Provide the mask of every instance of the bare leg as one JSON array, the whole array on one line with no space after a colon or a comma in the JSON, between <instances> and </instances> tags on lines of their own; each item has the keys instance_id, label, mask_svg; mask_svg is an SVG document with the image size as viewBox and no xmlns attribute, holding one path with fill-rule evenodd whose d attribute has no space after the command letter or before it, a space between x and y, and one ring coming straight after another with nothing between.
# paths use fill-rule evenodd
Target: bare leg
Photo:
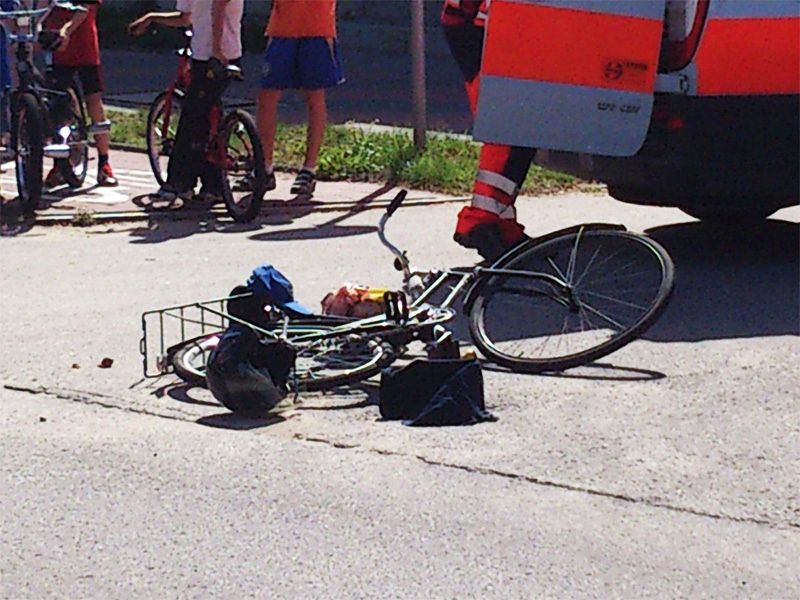
<instances>
[{"instance_id":1,"label":"bare leg","mask_svg":"<svg viewBox=\"0 0 800 600\"><path fill-rule=\"evenodd\" d=\"M325 93L324 89L306 90L304 91L309 111L306 154L304 167L313 170L316 168L320 150L323 141L327 119L327 115Z\"/></svg>"},{"instance_id":2,"label":"bare leg","mask_svg":"<svg viewBox=\"0 0 800 600\"><path fill-rule=\"evenodd\" d=\"M264 90L259 91L257 107L257 125L264 155L265 163L268 169L272 167L274 155L274 146L277 127L277 118L278 104L283 91L270 89Z\"/></svg>"}]
</instances>

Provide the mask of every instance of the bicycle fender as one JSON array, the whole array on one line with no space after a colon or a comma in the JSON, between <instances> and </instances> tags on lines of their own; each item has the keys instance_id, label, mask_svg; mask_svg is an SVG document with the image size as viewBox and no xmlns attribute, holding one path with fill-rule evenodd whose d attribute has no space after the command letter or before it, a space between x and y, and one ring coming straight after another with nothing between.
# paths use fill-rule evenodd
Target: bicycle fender
<instances>
[{"instance_id":1,"label":"bicycle fender","mask_svg":"<svg viewBox=\"0 0 800 600\"><path fill-rule=\"evenodd\" d=\"M581 231L613 230L620 231L627 231L627 228L621 224L593 223L572 226L546 234L542 236L528 240L514 247L496 260L489 266L492 268L500 268L533 246L544 243L562 236L572 234ZM472 305L479 292L480 287L482 287L485 277L480 275L465 293L463 305L467 311L471 310Z\"/></svg>"}]
</instances>

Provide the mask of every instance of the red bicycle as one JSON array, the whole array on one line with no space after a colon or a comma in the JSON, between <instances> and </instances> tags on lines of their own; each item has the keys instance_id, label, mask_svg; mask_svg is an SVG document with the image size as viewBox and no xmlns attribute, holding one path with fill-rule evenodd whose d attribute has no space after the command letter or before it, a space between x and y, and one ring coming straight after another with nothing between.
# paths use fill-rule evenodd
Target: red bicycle
<instances>
[{"instance_id":1,"label":"red bicycle","mask_svg":"<svg viewBox=\"0 0 800 600\"><path fill-rule=\"evenodd\" d=\"M206 155L210 163L219 167L222 177L220 189L228 212L233 219L240 222L251 222L259 213L265 192L265 174L263 152L254 118L247 112L240 109L225 111L220 104L212 109L210 120L210 132ZM151 168L158 183L163 186L166 181L168 161L174 147L177 129L187 90L191 82L191 30L184 33L184 44L178 51L179 58L176 78L165 91L159 94L151 104L147 121L147 149ZM227 81L243 79L241 69L230 64L225 70Z\"/></svg>"}]
</instances>

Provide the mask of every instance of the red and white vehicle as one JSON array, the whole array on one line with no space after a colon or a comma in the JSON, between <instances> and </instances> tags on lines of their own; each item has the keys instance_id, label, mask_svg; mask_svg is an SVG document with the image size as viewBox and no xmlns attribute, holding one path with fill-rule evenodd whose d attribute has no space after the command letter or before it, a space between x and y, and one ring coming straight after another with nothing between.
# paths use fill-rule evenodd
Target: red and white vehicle
<instances>
[{"instance_id":1,"label":"red and white vehicle","mask_svg":"<svg viewBox=\"0 0 800 600\"><path fill-rule=\"evenodd\" d=\"M475 135L479 140L540 148L536 161L547 167L606 183L612 196L625 202L675 206L696 217L765 217L780 208L798 203L799 189L800 0L493 0L489 14Z\"/></svg>"}]
</instances>

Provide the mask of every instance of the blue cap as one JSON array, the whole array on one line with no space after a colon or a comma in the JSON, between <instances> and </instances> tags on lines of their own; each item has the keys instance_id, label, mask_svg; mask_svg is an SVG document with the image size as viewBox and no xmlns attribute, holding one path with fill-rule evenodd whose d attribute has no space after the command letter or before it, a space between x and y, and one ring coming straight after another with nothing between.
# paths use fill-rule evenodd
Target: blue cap
<instances>
[{"instance_id":1,"label":"blue cap","mask_svg":"<svg viewBox=\"0 0 800 600\"><path fill-rule=\"evenodd\" d=\"M312 315L313 312L294 300L292 283L271 264L264 264L255 269L248 280L247 285L256 296L269 302L281 308L305 315Z\"/></svg>"}]
</instances>

